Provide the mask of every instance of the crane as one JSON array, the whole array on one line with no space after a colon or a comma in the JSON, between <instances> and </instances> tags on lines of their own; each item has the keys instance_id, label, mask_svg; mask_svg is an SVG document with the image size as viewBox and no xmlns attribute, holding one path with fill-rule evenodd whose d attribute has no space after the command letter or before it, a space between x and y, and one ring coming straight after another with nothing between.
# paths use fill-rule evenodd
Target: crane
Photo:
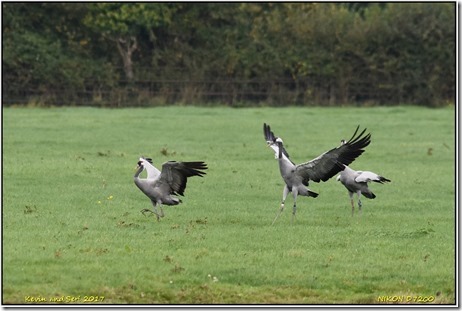
<instances>
[{"instance_id":1,"label":"crane","mask_svg":"<svg viewBox=\"0 0 462 311\"><path fill-rule=\"evenodd\" d=\"M279 210L272 224L274 224L278 217L283 212L286 198L289 193L292 192L294 201L292 215L292 222L296 215L297 208L296 203L298 195L316 198L318 194L307 188L309 184L309 181L320 182L321 180L325 182L343 169L343 165L348 165L352 162L364 152L364 148L370 144L371 133L364 136L366 129L356 136L360 126L358 126L350 139L340 146L325 152L311 161L303 163L297 165L290 159L289 155L284 147L282 139L274 135L269 125L264 123L263 128L264 136L268 147L272 148L275 153L275 158L278 159L279 165L280 173L285 183L283 190L282 202Z\"/></svg>"},{"instance_id":2,"label":"crane","mask_svg":"<svg viewBox=\"0 0 462 311\"><path fill-rule=\"evenodd\" d=\"M207 170L207 164L201 161L191 162L185 162L169 161L162 164L162 172L153 166L151 158L140 157L137 165L136 172L134 176L134 181L137 187L150 199L154 210L146 209L141 210L141 213L150 212L156 215L158 221L164 214L162 209L162 205L177 205L183 201L176 197L174 195L184 196L184 192L186 187L188 177L197 176L201 177L206 174L203 170ZM144 179L140 178L140 175L145 169L148 176ZM159 205L160 213L156 210Z\"/></svg>"},{"instance_id":3,"label":"crane","mask_svg":"<svg viewBox=\"0 0 462 311\"><path fill-rule=\"evenodd\" d=\"M356 192L358 199L358 206L360 213L361 211L362 203L360 199L361 195L369 199L373 199L376 198L375 194L368 188L368 184L370 181L382 184L387 182L391 182L391 180L372 172L368 171L356 171L345 165L344 164L344 169L337 177L337 181L340 181L345 187L348 191L351 203L352 209L352 217L354 214L354 201L353 197Z\"/></svg>"}]
</instances>

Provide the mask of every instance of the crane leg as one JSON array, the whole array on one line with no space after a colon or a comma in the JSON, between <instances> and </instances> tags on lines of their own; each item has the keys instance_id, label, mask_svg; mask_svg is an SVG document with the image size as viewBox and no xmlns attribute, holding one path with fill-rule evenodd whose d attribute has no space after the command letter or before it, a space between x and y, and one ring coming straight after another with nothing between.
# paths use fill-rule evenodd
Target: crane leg
<instances>
[{"instance_id":1,"label":"crane leg","mask_svg":"<svg viewBox=\"0 0 462 311\"><path fill-rule=\"evenodd\" d=\"M357 192L358 198L358 207L360 215L362 215L362 203L360 197L361 199L361 191L359 191Z\"/></svg>"},{"instance_id":2,"label":"crane leg","mask_svg":"<svg viewBox=\"0 0 462 311\"><path fill-rule=\"evenodd\" d=\"M293 206L292 216L291 223L293 223L296 219L296 212L297 208L295 203Z\"/></svg>"},{"instance_id":3,"label":"crane leg","mask_svg":"<svg viewBox=\"0 0 462 311\"><path fill-rule=\"evenodd\" d=\"M158 221L161 219L159 218L164 216L163 213L160 215L156 212L158 211L154 211L149 209L145 209L141 210L141 213L145 216L147 215L144 213L149 212L155 215L156 215L157 221Z\"/></svg>"},{"instance_id":4,"label":"crane leg","mask_svg":"<svg viewBox=\"0 0 462 311\"><path fill-rule=\"evenodd\" d=\"M160 218L165 216L164 215L164 214L161 203L155 203L157 204L152 204L154 205L153 212L156 216L157 217L157 221L160 221ZM158 213L157 207L159 206L160 210L160 213Z\"/></svg>"},{"instance_id":5,"label":"crane leg","mask_svg":"<svg viewBox=\"0 0 462 311\"><path fill-rule=\"evenodd\" d=\"M283 196L280 209L279 210L279 211L274 219L272 223L273 226L275 222L283 211L284 210L284 206L286 198L289 192L287 185L285 185L283 192Z\"/></svg>"},{"instance_id":6,"label":"crane leg","mask_svg":"<svg viewBox=\"0 0 462 311\"><path fill-rule=\"evenodd\" d=\"M296 189L292 189L292 191L294 199L294 203L293 207L291 223L293 223L296 218L296 213L297 209L296 205L296 201L298 193L298 190Z\"/></svg>"},{"instance_id":7,"label":"crane leg","mask_svg":"<svg viewBox=\"0 0 462 311\"><path fill-rule=\"evenodd\" d=\"M153 210L147 209L145 209L141 210L141 213L145 216L146 216L145 213L148 212L152 213L152 214L156 215L157 221L159 221L161 217L164 217L164 213L161 204L158 204L154 202L152 202L153 206ZM157 210L157 205L159 205L160 209L160 215Z\"/></svg>"},{"instance_id":8,"label":"crane leg","mask_svg":"<svg viewBox=\"0 0 462 311\"><path fill-rule=\"evenodd\" d=\"M156 214L153 210L149 209L142 209L140 212L145 216L147 215L144 213L149 212L153 214Z\"/></svg>"},{"instance_id":9,"label":"crane leg","mask_svg":"<svg viewBox=\"0 0 462 311\"><path fill-rule=\"evenodd\" d=\"M160 217L164 217L164 213L161 205L159 205L160 211L159 217L160 215Z\"/></svg>"},{"instance_id":10,"label":"crane leg","mask_svg":"<svg viewBox=\"0 0 462 311\"><path fill-rule=\"evenodd\" d=\"M282 201L280 209L273 221L272 224L273 226L275 222L283 211L284 209L284 201Z\"/></svg>"},{"instance_id":11,"label":"crane leg","mask_svg":"<svg viewBox=\"0 0 462 311\"><path fill-rule=\"evenodd\" d=\"M354 202L353 193L351 192L349 192L350 199L352 210L352 217L354 214Z\"/></svg>"}]
</instances>

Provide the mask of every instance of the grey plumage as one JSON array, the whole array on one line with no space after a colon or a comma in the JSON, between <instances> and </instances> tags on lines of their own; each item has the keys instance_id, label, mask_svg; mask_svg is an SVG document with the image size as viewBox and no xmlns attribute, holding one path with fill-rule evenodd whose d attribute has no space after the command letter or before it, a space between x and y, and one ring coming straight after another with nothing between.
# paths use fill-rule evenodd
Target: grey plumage
<instances>
[{"instance_id":1,"label":"grey plumage","mask_svg":"<svg viewBox=\"0 0 462 311\"><path fill-rule=\"evenodd\" d=\"M295 216L296 212L296 200L298 195L316 197L319 195L307 188L309 181L319 182L328 180L343 169L343 165L347 165L352 162L364 152L363 148L370 144L370 134L364 135L366 129L356 136L359 126L349 140L340 146L327 151L311 161L296 165L293 161L291 161L288 154L283 145L283 141L272 132L270 126L265 123L263 127L264 136L268 146L274 150L276 159L278 159L280 172L285 184L283 191L283 196L280 210L273 222L274 223L283 210L286 198L289 192L292 192L294 198L293 213L292 220Z\"/></svg>"},{"instance_id":2,"label":"grey plumage","mask_svg":"<svg viewBox=\"0 0 462 311\"><path fill-rule=\"evenodd\" d=\"M345 165L343 171L338 175L337 180L341 182L345 187L348 191L350 198L352 209L352 216L354 213L354 201L353 197L356 192L358 199L358 207L360 211L362 206L361 195L369 199L373 199L376 198L375 194L368 188L368 184L370 181L382 184L387 182L391 182L391 180L372 172L368 171L356 171Z\"/></svg>"},{"instance_id":3,"label":"grey plumage","mask_svg":"<svg viewBox=\"0 0 462 311\"><path fill-rule=\"evenodd\" d=\"M177 205L182 201L173 195L184 196L184 192L186 187L188 177L197 176L201 177L206 174L203 170L207 169L207 165L203 161L193 162L182 162L170 161L163 163L161 172L152 165L152 159L141 157L138 162L137 170L134 176L134 181L137 187L150 199L154 210L144 209L140 212L144 213L148 211L154 213L158 219L164 215L161 205ZM147 173L147 177L143 179L139 177L145 169ZM157 206L160 206L160 215L157 211Z\"/></svg>"}]
</instances>

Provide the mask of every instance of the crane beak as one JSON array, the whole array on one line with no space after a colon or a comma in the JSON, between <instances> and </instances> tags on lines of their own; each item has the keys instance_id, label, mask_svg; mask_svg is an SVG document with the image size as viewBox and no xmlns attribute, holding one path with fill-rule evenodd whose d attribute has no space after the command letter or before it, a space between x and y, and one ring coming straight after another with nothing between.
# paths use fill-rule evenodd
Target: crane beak
<instances>
[{"instance_id":1,"label":"crane beak","mask_svg":"<svg viewBox=\"0 0 462 311\"><path fill-rule=\"evenodd\" d=\"M135 170L138 170L141 166L142 168L142 166L141 162L142 164L141 160L137 163L137 167L136 165Z\"/></svg>"}]
</instances>

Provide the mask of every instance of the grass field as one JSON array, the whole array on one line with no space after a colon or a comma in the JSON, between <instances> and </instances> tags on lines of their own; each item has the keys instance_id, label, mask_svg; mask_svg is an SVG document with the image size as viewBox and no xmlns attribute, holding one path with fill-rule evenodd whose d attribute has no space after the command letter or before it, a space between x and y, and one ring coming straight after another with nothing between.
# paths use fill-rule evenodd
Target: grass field
<instances>
[{"instance_id":1,"label":"grass field","mask_svg":"<svg viewBox=\"0 0 462 311\"><path fill-rule=\"evenodd\" d=\"M255 108L246 109L179 107L111 110L86 108L3 109L3 304L48 303L163 304L218 304L229 303L252 304L372 304L396 302L455 304L455 108L433 110L413 107L365 108ZM266 147L262 131L263 122L269 123L276 134L283 138L291 158L297 163L306 161L339 144L340 139L350 137L358 124L372 132L372 142L364 154L350 166L354 169L372 170L392 180L391 184L370 186L377 196L375 200L363 199L363 214L352 217L347 190L334 178L324 183L311 183L310 188L320 194L318 199L299 197L297 220L291 225L291 196L286 200L287 209L272 227L272 221L280 205L283 184L273 152ZM157 167L169 159L186 161L203 160L210 166L205 178L190 178L181 206L164 207L166 216L158 223L153 216L144 217L139 211L152 205L133 183L134 169L140 155L151 156Z\"/></svg>"}]
</instances>

